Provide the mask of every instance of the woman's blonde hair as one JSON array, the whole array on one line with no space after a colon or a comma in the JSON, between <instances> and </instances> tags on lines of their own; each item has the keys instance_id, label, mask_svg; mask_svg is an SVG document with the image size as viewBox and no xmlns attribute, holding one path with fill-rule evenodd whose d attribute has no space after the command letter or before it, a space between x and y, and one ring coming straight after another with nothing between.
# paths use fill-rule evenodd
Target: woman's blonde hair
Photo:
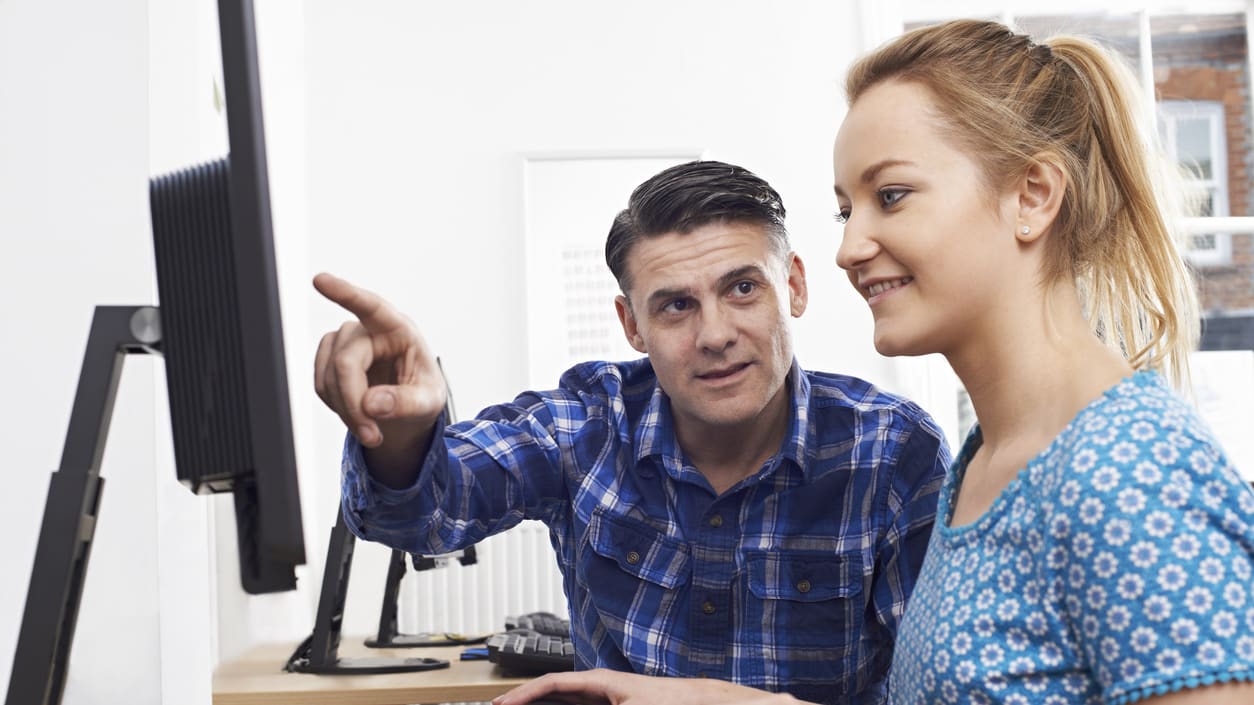
<instances>
[{"instance_id":1,"label":"woman's blonde hair","mask_svg":"<svg viewBox=\"0 0 1254 705\"><path fill-rule=\"evenodd\" d=\"M1061 35L1039 44L993 21L957 20L908 32L855 63L846 79L846 96L851 105L870 87L890 79L915 82L928 88L935 99L943 132L979 164L989 189L1004 187L1023 175L1032 163L1046 158L1065 170L1067 181L1062 206L1052 228L1043 277L1046 284L1066 276L1074 279L1093 329L1107 344L1119 350L1134 367L1164 370L1178 386L1187 383L1187 355L1196 345L1199 327L1195 284L1177 246L1181 188L1172 188L1173 169L1154 146L1154 131L1141 128L1139 92L1130 71L1119 57L1091 40Z\"/></svg>"}]
</instances>

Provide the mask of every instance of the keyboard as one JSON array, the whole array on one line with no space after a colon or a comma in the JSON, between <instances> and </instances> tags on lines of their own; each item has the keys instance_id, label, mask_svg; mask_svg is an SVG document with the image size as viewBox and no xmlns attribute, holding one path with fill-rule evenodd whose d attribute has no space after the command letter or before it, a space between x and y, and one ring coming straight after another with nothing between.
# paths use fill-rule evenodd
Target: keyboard
<instances>
[{"instance_id":1,"label":"keyboard","mask_svg":"<svg viewBox=\"0 0 1254 705\"><path fill-rule=\"evenodd\" d=\"M570 637L570 625L569 620L560 618L553 613L545 612L534 612L517 616L507 616L505 620L505 630L528 629L550 636L565 637Z\"/></svg>"},{"instance_id":2,"label":"keyboard","mask_svg":"<svg viewBox=\"0 0 1254 705\"><path fill-rule=\"evenodd\" d=\"M486 642L489 661L497 664L507 673L520 676L532 676L552 672L574 670L574 645L570 638L542 634L530 629L516 629L493 635Z\"/></svg>"},{"instance_id":3,"label":"keyboard","mask_svg":"<svg viewBox=\"0 0 1254 705\"><path fill-rule=\"evenodd\" d=\"M490 636L486 642L489 661L498 664L502 670L512 675L533 676L551 672L574 670L574 647L570 635L570 622L548 612L535 612L506 618L506 631Z\"/></svg>"}]
</instances>

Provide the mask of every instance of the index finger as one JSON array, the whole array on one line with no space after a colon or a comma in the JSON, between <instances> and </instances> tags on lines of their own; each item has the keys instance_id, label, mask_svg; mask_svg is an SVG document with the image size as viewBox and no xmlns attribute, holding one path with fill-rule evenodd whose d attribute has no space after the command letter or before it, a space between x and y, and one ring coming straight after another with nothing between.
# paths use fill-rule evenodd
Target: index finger
<instances>
[{"instance_id":1,"label":"index finger","mask_svg":"<svg viewBox=\"0 0 1254 705\"><path fill-rule=\"evenodd\" d=\"M349 311L371 332L378 332L407 325L405 319L385 300L371 291L358 287L347 281L323 271L314 277L313 282L315 289L325 297Z\"/></svg>"}]
</instances>

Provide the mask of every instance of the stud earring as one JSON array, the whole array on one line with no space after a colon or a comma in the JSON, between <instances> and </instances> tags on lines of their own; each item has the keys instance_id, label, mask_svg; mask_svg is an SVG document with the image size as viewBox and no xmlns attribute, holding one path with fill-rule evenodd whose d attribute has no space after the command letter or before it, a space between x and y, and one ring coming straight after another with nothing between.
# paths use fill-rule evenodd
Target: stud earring
<instances>
[{"instance_id":1,"label":"stud earring","mask_svg":"<svg viewBox=\"0 0 1254 705\"><path fill-rule=\"evenodd\" d=\"M1029 235L1031 232L1030 226L1025 225L1021 227L1020 231L1022 235Z\"/></svg>"}]
</instances>

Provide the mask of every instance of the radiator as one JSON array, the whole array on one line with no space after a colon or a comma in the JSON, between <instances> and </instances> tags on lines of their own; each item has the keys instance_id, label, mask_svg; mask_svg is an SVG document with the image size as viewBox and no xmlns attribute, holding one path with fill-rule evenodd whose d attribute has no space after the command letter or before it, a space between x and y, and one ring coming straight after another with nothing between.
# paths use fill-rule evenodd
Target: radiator
<instances>
[{"instance_id":1,"label":"radiator","mask_svg":"<svg viewBox=\"0 0 1254 705\"><path fill-rule=\"evenodd\" d=\"M465 566L451 559L444 567L415 572L411 567L402 583L398 603L398 629L401 633L446 632L473 634L500 631L507 616L546 610L563 617L567 617L567 604L554 552L550 544L547 527L536 521L526 521L510 530L477 544L477 564Z\"/></svg>"}]
</instances>

